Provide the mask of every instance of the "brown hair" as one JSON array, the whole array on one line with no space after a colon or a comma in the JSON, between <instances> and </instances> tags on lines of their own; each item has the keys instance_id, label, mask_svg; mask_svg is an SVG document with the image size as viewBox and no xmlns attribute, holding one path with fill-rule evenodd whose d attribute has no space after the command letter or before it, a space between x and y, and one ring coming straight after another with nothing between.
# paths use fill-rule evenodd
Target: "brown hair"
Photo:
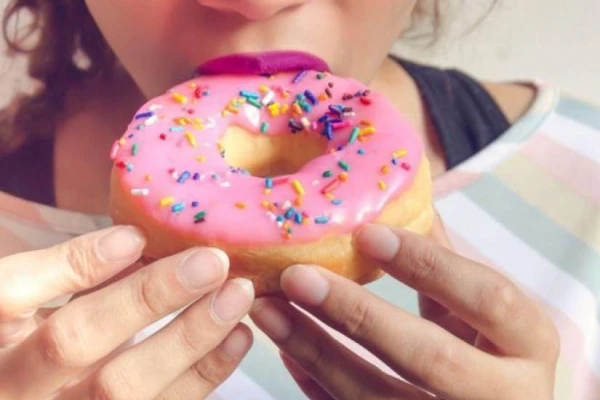
<instances>
[{"instance_id":1,"label":"brown hair","mask_svg":"<svg viewBox=\"0 0 600 400\"><path fill-rule=\"evenodd\" d=\"M0 112L0 155L8 153L23 144L26 140L51 135L55 132L57 122L65 107L65 100L69 87L85 80L100 76L107 76L111 74L116 62L116 58L92 18L83 0L11 0L6 9L2 21L3 35L8 47L8 55L25 54L28 60L28 75L40 83L40 88L31 95L19 95L8 108ZM19 20L23 17L31 18L31 22L22 27ZM33 40L35 45L28 49L27 44Z\"/></svg>"},{"instance_id":2,"label":"brown hair","mask_svg":"<svg viewBox=\"0 0 600 400\"><path fill-rule=\"evenodd\" d=\"M109 77L118 62L90 14L83 0L11 0L6 9L2 21L4 38L8 46L9 55L24 54L28 60L28 76L40 83L40 88L31 95L20 94L7 109L0 111L0 156L9 153L28 140L45 137L54 134L57 123L65 111L65 99L69 88L83 81L97 77ZM417 35L433 38L440 25L442 0L418 0L415 22L426 27L428 35ZM24 28L19 21L23 11L33 19ZM26 44L33 39L36 44L29 49ZM78 60L82 58L86 61L83 66Z\"/></svg>"}]
</instances>

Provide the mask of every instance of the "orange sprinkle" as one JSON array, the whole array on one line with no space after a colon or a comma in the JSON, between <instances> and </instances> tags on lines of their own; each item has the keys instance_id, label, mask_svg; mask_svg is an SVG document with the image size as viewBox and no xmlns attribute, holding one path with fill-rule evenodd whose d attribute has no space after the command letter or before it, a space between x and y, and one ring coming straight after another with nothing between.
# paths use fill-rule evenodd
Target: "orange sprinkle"
<instances>
[{"instance_id":1,"label":"orange sprinkle","mask_svg":"<svg viewBox=\"0 0 600 400\"><path fill-rule=\"evenodd\" d=\"M233 106L232 105L228 105L226 109L228 111L234 114L238 114L239 112L239 110Z\"/></svg>"},{"instance_id":2,"label":"orange sprinkle","mask_svg":"<svg viewBox=\"0 0 600 400\"><path fill-rule=\"evenodd\" d=\"M282 238L285 240L290 240L292 236L291 235L289 232L286 232L282 234Z\"/></svg>"},{"instance_id":3,"label":"orange sprinkle","mask_svg":"<svg viewBox=\"0 0 600 400\"><path fill-rule=\"evenodd\" d=\"M197 84L195 83L190 83L189 86L189 88L193 89L197 88Z\"/></svg>"},{"instance_id":4,"label":"orange sprinkle","mask_svg":"<svg viewBox=\"0 0 600 400\"><path fill-rule=\"evenodd\" d=\"M244 203L242 202L237 202L236 204L235 202L235 206L239 209L246 209L247 207L248 206Z\"/></svg>"},{"instance_id":5,"label":"orange sprinkle","mask_svg":"<svg viewBox=\"0 0 600 400\"><path fill-rule=\"evenodd\" d=\"M368 139L368 137L366 136L359 136L358 139L359 142L363 143L367 141Z\"/></svg>"},{"instance_id":6,"label":"orange sprinkle","mask_svg":"<svg viewBox=\"0 0 600 400\"><path fill-rule=\"evenodd\" d=\"M381 168L381 172L384 174L388 174L390 170L390 166L386 164L387 165L385 165Z\"/></svg>"},{"instance_id":7,"label":"orange sprinkle","mask_svg":"<svg viewBox=\"0 0 600 400\"><path fill-rule=\"evenodd\" d=\"M261 204L264 208L269 209L270 209L272 205L270 201L265 200L261 202Z\"/></svg>"},{"instance_id":8,"label":"orange sprinkle","mask_svg":"<svg viewBox=\"0 0 600 400\"><path fill-rule=\"evenodd\" d=\"M303 204L303 197L300 196L298 197L294 200L294 205L299 207L300 206Z\"/></svg>"},{"instance_id":9,"label":"orange sprinkle","mask_svg":"<svg viewBox=\"0 0 600 400\"><path fill-rule=\"evenodd\" d=\"M373 123L369 120L361 120L360 123L361 125L366 126L371 126L372 124Z\"/></svg>"},{"instance_id":10,"label":"orange sprinkle","mask_svg":"<svg viewBox=\"0 0 600 400\"><path fill-rule=\"evenodd\" d=\"M299 105L298 103L294 103L292 107L293 107L294 114L295 113L299 115L303 115L303 111Z\"/></svg>"},{"instance_id":11,"label":"orange sprinkle","mask_svg":"<svg viewBox=\"0 0 600 400\"><path fill-rule=\"evenodd\" d=\"M302 222L305 226L306 225L310 224L310 218L304 218Z\"/></svg>"},{"instance_id":12,"label":"orange sprinkle","mask_svg":"<svg viewBox=\"0 0 600 400\"><path fill-rule=\"evenodd\" d=\"M335 195L334 195L331 193L327 193L325 196L330 200L334 200L336 199Z\"/></svg>"},{"instance_id":13,"label":"orange sprinkle","mask_svg":"<svg viewBox=\"0 0 600 400\"><path fill-rule=\"evenodd\" d=\"M289 109L289 105L288 104L284 104L281 108L281 113L285 114L286 113L287 113Z\"/></svg>"},{"instance_id":14,"label":"orange sprinkle","mask_svg":"<svg viewBox=\"0 0 600 400\"><path fill-rule=\"evenodd\" d=\"M267 188L265 188L263 193L266 195L267 195L271 194L272 190Z\"/></svg>"},{"instance_id":15,"label":"orange sprinkle","mask_svg":"<svg viewBox=\"0 0 600 400\"><path fill-rule=\"evenodd\" d=\"M152 180L152 176L150 174L146 174L145 176L145 180L147 181L151 181Z\"/></svg>"},{"instance_id":16,"label":"orange sprinkle","mask_svg":"<svg viewBox=\"0 0 600 400\"><path fill-rule=\"evenodd\" d=\"M379 181L378 183L379 189L383 191L384 190L387 188L387 184L383 181Z\"/></svg>"},{"instance_id":17,"label":"orange sprinkle","mask_svg":"<svg viewBox=\"0 0 600 400\"><path fill-rule=\"evenodd\" d=\"M269 88L268 87L264 85L260 85L258 89L260 93L264 93L263 94L269 91Z\"/></svg>"},{"instance_id":18,"label":"orange sprinkle","mask_svg":"<svg viewBox=\"0 0 600 400\"><path fill-rule=\"evenodd\" d=\"M206 157L203 155L198 155L196 158L196 160L200 162L204 162L206 161Z\"/></svg>"},{"instance_id":19,"label":"orange sprinkle","mask_svg":"<svg viewBox=\"0 0 600 400\"><path fill-rule=\"evenodd\" d=\"M120 138L122 139L119 139L118 143L121 145L123 145L127 142L126 141L124 138Z\"/></svg>"},{"instance_id":20,"label":"orange sprinkle","mask_svg":"<svg viewBox=\"0 0 600 400\"><path fill-rule=\"evenodd\" d=\"M341 172L338 177L340 181L345 182L348 180L348 174L345 172Z\"/></svg>"},{"instance_id":21,"label":"orange sprinkle","mask_svg":"<svg viewBox=\"0 0 600 400\"><path fill-rule=\"evenodd\" d=\"M328 98L327 94L324 93L320 95L319 94L318 99L321 101L327 101L328 99Z\"/></svg>"}]
</instances>

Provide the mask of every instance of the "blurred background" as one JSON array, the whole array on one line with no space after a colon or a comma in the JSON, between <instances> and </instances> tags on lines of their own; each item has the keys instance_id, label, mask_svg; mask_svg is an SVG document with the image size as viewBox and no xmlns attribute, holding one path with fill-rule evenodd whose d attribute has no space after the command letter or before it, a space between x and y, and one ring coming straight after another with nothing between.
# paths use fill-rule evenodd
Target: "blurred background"
<instances>
[{"instance_id":1,"label":"blurred background","mask_svg":"<svg viewBox=\"0 0 600 400\"><path fill-rule=\"evenodd\" d=\"M448 24L440 41L431 48L411 41L398 44L394 50L405 57L441 66L457 67L472 74L480 79L500 81L541 79L553 85L557 85L573 95L600 105L600 16L600 0L498 0L497 5L492 12L474 27L484 13L489 0L463 0L462 5L457 7L445 18ZM23 61L9 61L0 56L0 106L5 105L15 89L28 86L23 71ZM8 0L0 0L1 10ZM375 5L378 0L362 0Z\"/></svg>"}]
</instances>

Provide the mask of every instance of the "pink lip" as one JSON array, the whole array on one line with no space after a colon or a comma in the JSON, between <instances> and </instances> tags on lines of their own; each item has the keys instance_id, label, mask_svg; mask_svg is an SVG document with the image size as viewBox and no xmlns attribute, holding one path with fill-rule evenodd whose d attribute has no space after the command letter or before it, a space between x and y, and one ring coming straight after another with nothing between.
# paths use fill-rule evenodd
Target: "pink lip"
<instances>
[{"instance_id":1,"label":"pink lip","mask_svg":"<svg viewBox=\"0 0 600 400\"><path fill-rule=\"evenodd\" d=\"M296 51L271 51L269 52L232 54L210 60L199 66L196 70L194 75L235 74L271 75L277 73L289 71L310 70L325 72L330 70L326 62L318 57L307 53Z\"/></svg>"}]
</instances>

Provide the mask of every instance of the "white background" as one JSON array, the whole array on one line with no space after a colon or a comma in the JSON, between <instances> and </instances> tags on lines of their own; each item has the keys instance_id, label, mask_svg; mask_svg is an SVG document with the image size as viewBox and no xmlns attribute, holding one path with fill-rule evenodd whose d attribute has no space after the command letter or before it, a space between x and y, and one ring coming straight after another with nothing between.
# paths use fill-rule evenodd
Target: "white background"
<instances>
[{"instance_id":1,"label":"white background","mask_svg":"<svg viewBox=\"0 0 600 400\"><path fill-rule=\"evenodd\" d=\"M457 5L454 12L446 18L451 24L442 40L434 47L430 49L414 44L400 46L399 51L404 56L438 65L456 66L481 79L498 80L511 80L539 78L561 87L572 94L600 105L600 0L498 0L498 7L468 35L464 32L474 19L482 13L481 7L489 0L462 0L462 6ZM15 86L22 85L22 68L0 57L0 103L4 103L12 94ZM370 5L376 4L378 0L362 0ZM461 0L440 0L453 4ZM1 8L8 0L0 0Z\"/></svg>"}]
</instances>

